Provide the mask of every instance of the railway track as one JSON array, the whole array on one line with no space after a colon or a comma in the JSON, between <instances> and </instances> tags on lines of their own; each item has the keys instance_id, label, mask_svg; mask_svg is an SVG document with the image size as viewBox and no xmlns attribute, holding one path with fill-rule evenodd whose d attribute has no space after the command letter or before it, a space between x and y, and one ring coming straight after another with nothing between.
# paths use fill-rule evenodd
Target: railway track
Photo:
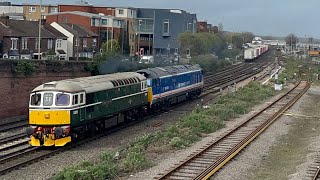
<instances>
[{"instance_id":1,"label":"railway track","mask_svg":"<svg viewBox=\"0 0 320 180\"><path fill-rule=\"evenodd\" d=\"M298 100L309 88L310 84L306 82L301 82L270 105L234 129L223 137L213 142L209 142L206 146L201 148L196 152L192 153L185 161L180 162L180 164L170 170L158 175L155 179L179 179L183 180L194 179L207 179L209 178L231 159L235 156L269 126Z\"/></svg>"},{"instance_id":2,"label":"railway track","mask_svg":"<svg viewBox=\"0 0 320 180\"><path fill-rule=\"evenodd\" d=\"M22 127L26 127L27 123L27 119L29 118L21 118L18 120L8 120L0 123L0 133L2 133L10 130L17 129Z\"/></svg>"},{"instance_id":3,"label":"railway track","mask_svg":"<svg viewBox=\"0 0 320 180\"><path fill-rule=\"evenodd\" d=\"M307 174L305 179L308 180L308 179L311 180L320 180L320 154L318 154L315 159L311 165L307 170Z\"/></svg>"},{"instance_id":4,"label":"railway track","mask_svg":"<svg viewBox=\"0 0 320 180\"><path fill-rule=\"evenodd\" d=\"M28 164L30 164L42 159L52 156L56 154L70 149L89 142L99 138L110 134L118 131L129 126L140 123L136 121L125 125L118 126L113 129L106 132L95 137L86 139L82 141L76 143L70 144L64 147L56 148L43 148L26 146L23 142L19 143L22 135L18 134L10 140L0 139L0 151L2 146L6 146L5 150L11 150L3 154L0 154L0 175L4 174L11 171L19 168ZM229 74L231 73L236 74L235 72L239 71L240 68L242 73L238 73L238 76L231 76L215 82L211 81L210 83L206 84L207 87L212 86L222 88L228 87L228 82L237 82L241 81L245 78L252 76L260 71L262 71L261 67L267 65L264 61L263 63L258 63L258 69L253 71L251 70L254 65L244 64L240 64L239 67L234 67L232 71L223 72L219 72L220 77L224 77L226 73ZM14 140L18 142L11 145L5 144ZM212 78L216 77L213 74L211 77ZM154 117L152 115L148 118ZM210 87L206 90L209 91ZM156 116L157 114L153 115Z\"/></svg>"}]
</instances>

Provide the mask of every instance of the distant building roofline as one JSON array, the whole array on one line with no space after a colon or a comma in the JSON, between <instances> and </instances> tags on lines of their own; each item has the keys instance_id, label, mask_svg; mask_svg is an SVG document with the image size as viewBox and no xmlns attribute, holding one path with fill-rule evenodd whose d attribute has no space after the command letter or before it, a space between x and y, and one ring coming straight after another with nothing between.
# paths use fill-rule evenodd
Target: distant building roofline
<instances>
[{"instance_id":1,"label":"distant building roofline","mask_svg":"<svg viewBox=\"0 0 320 180\"><path fill-rule=\"evenodd\" d=\"M23 3L22 6L40 6L40 4L33 4L29 3L31 4L27 3ZM56 4L41 4L41 6L54 6L58 7L58 5Z\"/></svg>"},{"instance_id":2,"label":"distant building roofline","mask_svg":"<svg viewBox=\"0 0 320 180\"><path fill-rule=\"evenodd\" d=\"M123 19L108 15L103 15L91 13L84 12L78 11L65 11L67 12L62 12L54 13L42 14L45 16L55 15L66 14L72 14L76 15L89 17L94 18L109 18L117 20L119 20L123 21Z\"/></svg>"}]
</instances>

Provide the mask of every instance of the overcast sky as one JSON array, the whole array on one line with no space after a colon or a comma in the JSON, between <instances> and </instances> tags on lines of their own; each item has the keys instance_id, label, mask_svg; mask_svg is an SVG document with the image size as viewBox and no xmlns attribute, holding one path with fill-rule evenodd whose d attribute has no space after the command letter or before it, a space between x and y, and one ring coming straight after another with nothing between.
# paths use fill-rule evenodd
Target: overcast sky
<instances>
[{"instance_id":1,"label":"overcast sky","mask_svg":"<svg viewBox=\"0 0 320 180\"><path fill-rule=\"evenodd\" d=\"M240 32L245 31L249 31L261 35L285 36L291 32L301 37L310 36L320 38L320 24L317 22L320 17L318 10L320 6L320 0L87 0L94 5L117 6L148 7L153 8L178 8L197 14L198 20L206 20L210 23L216 25L221 22L227 31L236 31ZM74 3L76 0L43 0L43 3ZM11 0L15 3L39 3L40 0Z\"/></svg>"}]
</instances>

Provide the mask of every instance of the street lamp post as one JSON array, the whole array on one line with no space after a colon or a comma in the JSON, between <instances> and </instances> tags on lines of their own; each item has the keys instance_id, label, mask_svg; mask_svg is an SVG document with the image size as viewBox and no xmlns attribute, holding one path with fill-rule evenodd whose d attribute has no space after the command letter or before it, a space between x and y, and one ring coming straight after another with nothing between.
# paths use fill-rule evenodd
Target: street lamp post
<instances>
[{"instance_id":1,"label":"street lamp post","mask_svg":"<svg viewBox=\"0 0 320 180\"><path fill-rule=\"evenodd\" d=\"M38 45L38 58L40 61L41 57L40 59L41 47L41 26L42 16L41 12L42 6L42 0L40 0L40 4L39 9L40 13L38 14L40 14L39 21L39 30Z\"/></svg>"}]
</instances>

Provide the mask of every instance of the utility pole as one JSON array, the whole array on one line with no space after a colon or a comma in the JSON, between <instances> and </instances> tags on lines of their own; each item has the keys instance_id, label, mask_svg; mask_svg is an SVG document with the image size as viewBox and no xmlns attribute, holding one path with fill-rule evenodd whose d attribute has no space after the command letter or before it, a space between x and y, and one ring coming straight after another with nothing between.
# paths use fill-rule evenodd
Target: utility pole
<instances>
[{"instance_id":1,"label":"utility pole","mask_svg":"<svg viewBox=\"0 0 320 180\"><path fill-rule=\"evenodd\" d=\"M109 49L109 27L108 29L109 25L109 20L110 20L108 17L107 26L107 42L106 40L107 44L107 52Z\"/></svg>"},{"instance_id":2,"label":"utility pole","mask_svg":"<svg viewBox=\"0 0 320 180\"><path fill-rule=\"evenodd\" d=\"M39 24L39 30L38 45L38 59L40 60L41 59L40 55L41 51L41 30L42 16L41 10L42 8L42 0L40 0L39 11L40 11Z\"/></svg>"},{"instance_id":3,"label":"utility pole","mask_svg":"<svg viewBox=\"0 0 320 180\"><path fill-rule=\"evenodd\" d=\"M114 27L113 29L114 23L114 19L112 19L112 26L111 31L112 29L111 36L111 52L113 49L113 39L114 33L113 35Z\"/></svg>"},{"instance_id":4,"label":"utility pole","mask_svg":"<svg viewBox=\"0 0 320 180\"><path fill-rule=\"evenodd\" d=\"M140 52L140 36L141 32L140 34L141 26L140 28L142 20L139 20L139 25L137 26L139 26L138 30L139 28L138 33L139 33L138 36L139 34L138 39L138 47L139 59L141 55Z\"/></svg>"}]
</instances>

